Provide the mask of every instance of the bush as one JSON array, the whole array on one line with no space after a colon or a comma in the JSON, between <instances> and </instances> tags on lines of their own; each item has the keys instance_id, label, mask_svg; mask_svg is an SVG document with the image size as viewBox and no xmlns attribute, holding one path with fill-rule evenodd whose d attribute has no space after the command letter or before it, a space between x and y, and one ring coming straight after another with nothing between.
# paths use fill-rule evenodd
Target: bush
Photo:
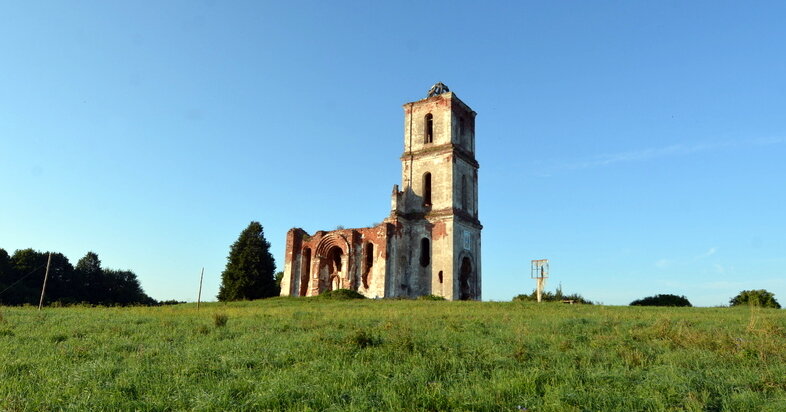
<instances>
[{"instance_id":1,"label":"bush","mask_svg":"<svg viewBox=\"0 0 786 412\"><path fill-rule=\"evenodd\" d=\"M347 289L339 289L330 291L318 295L318 298L324 299L339 300L365 299L365 297L358 292Z\"/></svg>"},{"instance_id":2,"label":"bush","mask_svg":"<svg viewBox=\"0 0 786 412\"><path fill-rule=\"evenodd\" d=\"M730 306L739 306L744 305L780 309L781 306L774 297L774 294L763 289L759 290L745 290L741 292L736 296L730 300Z\"/></svg>"},{"instance_id":3,"label":"bush","mask_svg":"<svg viewBox=\"0 0 786 412\"><path fill-rule=\"evenodd\" d=\"M586 304L593 304L591 301L587 300L578 294L563 294L561 286L558 286L554 293L547 291L543 291L541 298L541 302L561 302L565 300L571 300L575 303ZM537 302L537 291L533 290L532 294L522 294L515 296L512 300L514 301Z\"/></svg>"},{"instance_id":4,"label":"bush","mask_svg":"<svg viewBox=\"0 0 786 412\"><path fill-rule=\"evenodd\" d=\"M160 306L176 305L186 303L185 301L180 301L173 299L169 299L171 300L167 300L159 301L157 304Z\"/></svg>"},{"instance_id":5,"label":"bush","mask_svg":"<svg viewBox=\"0 0 786 412\"><path fill-rule=\"evenodd\" d=\"M692 307L692 305L685 296L679 296L671 294L658 294L658 295L646 297L641 299L635 300L629 304L632 306L659 306L682 307Z\"/></svg>"},{"instance_id":6,"label":"bush","mask_svg":"<svg viewBox=\"0 0 786 412\"><path fill-rule=\"evenodd\" d=\"M379 346L382 342L381 338L377 336L370 332L360 329L353 332L349 337L349 342L357 347L357 348L362 349L373 346Z\"/></svg>"},{"instance_id":7,"label":"bush","mask_svg":"<svg viewBox=\"0 0 786 412\"><path fill-rule=\"evenodd\" d=\"M228 321L228 316L225 314L220 313L216 313L214 314L213 315L214 325L217 327L225 327Z\"/></svg>"}]
</instances>

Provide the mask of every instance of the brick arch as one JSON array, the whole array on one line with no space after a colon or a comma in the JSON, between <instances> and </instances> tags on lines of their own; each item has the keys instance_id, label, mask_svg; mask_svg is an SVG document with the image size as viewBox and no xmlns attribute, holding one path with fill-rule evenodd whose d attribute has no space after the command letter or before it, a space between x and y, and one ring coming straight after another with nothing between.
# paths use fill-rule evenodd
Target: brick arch
<instances>
[{"instance_id":1,"label":"brick arch","mask_svg":"<svg viewBox=\"0 0 786 412\"><path fill-rule=\"evenodd\" d=\"M349 244L345 236L339 234L333 233L329 233L320 240L315 249L315 254L319 257L323 258L328 256L330 249L335 246L340 248L343 254L348 255L349 251L350 251Z\"/></svg>"}]
</instances>

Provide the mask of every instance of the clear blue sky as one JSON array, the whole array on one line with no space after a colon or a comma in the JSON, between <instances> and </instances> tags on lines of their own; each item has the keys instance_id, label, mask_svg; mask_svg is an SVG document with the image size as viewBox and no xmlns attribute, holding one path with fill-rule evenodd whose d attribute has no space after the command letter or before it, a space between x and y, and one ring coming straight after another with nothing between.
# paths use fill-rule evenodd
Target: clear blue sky
<instances>
[{"instance_id":1,"label":"clear blue sky","mask_svg":"<svg viewBox=\"0 0 786 412\"><path fill-rule=\"evenodd\" d=\"M477 112L477 155L480 165L479 215L483 225L483 298L502 301L534 289L528 273L530 259L551 259L550 284L607 304L622 304L656 293L684 294L697 306L721 305L742 289L767 288L786 304L786 7L783 2L420 2L233 2L190 1L22 1L0 3L0 246L10 252L27 247L62 252L74 263L89 250L97 252L105 267L133 270L154 299L195 300L201 266L206 268L204 297L215 298L230 245L251 220L261 221L281 271L286 230L297 225L308 231L370 225L388 215L391 187L401 179L399 157L403 149L403 103L421 99L432 84L441 80Z\"/></svg>"}]
</instances>

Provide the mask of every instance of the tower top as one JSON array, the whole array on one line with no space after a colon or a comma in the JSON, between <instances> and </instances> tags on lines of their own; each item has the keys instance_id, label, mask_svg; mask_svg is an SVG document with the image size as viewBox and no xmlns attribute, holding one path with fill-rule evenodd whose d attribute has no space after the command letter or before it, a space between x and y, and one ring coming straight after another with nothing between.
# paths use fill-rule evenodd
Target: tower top
<instances>
[{"instance_id":1,"label":"tower top","mask_svg":"<svg viewBox=\"0 0 786 412\"><path fill-rule=\"evenodd\" d=\"M441 82L437 82L437 83L433 85L430 89L427 94L427 97L431 97L445 93L449 92L449 88L444 84Z\"/></svg>"}]
</instances>

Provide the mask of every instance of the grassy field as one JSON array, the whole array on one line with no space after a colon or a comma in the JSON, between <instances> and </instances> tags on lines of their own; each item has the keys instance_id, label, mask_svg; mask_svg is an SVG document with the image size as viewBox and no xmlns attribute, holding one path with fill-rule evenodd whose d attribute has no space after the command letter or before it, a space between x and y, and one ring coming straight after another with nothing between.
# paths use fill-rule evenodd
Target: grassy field
<instances>
[{"instance_id":1,"label":"grassy field","mask_svg":"<svg viewBox=\"0 0 786 412\"><path fill-rule=\"evenodd\" d=\"M149 308L28 308L0 307L0 410L379 410L600 411L675 410L786 411L786 311L743 308L658 308L590 306L554 304L415 301L339 301L275 298L266 301L203 305L199 312L192 304Z\"/></svg>"}]
</instances>

